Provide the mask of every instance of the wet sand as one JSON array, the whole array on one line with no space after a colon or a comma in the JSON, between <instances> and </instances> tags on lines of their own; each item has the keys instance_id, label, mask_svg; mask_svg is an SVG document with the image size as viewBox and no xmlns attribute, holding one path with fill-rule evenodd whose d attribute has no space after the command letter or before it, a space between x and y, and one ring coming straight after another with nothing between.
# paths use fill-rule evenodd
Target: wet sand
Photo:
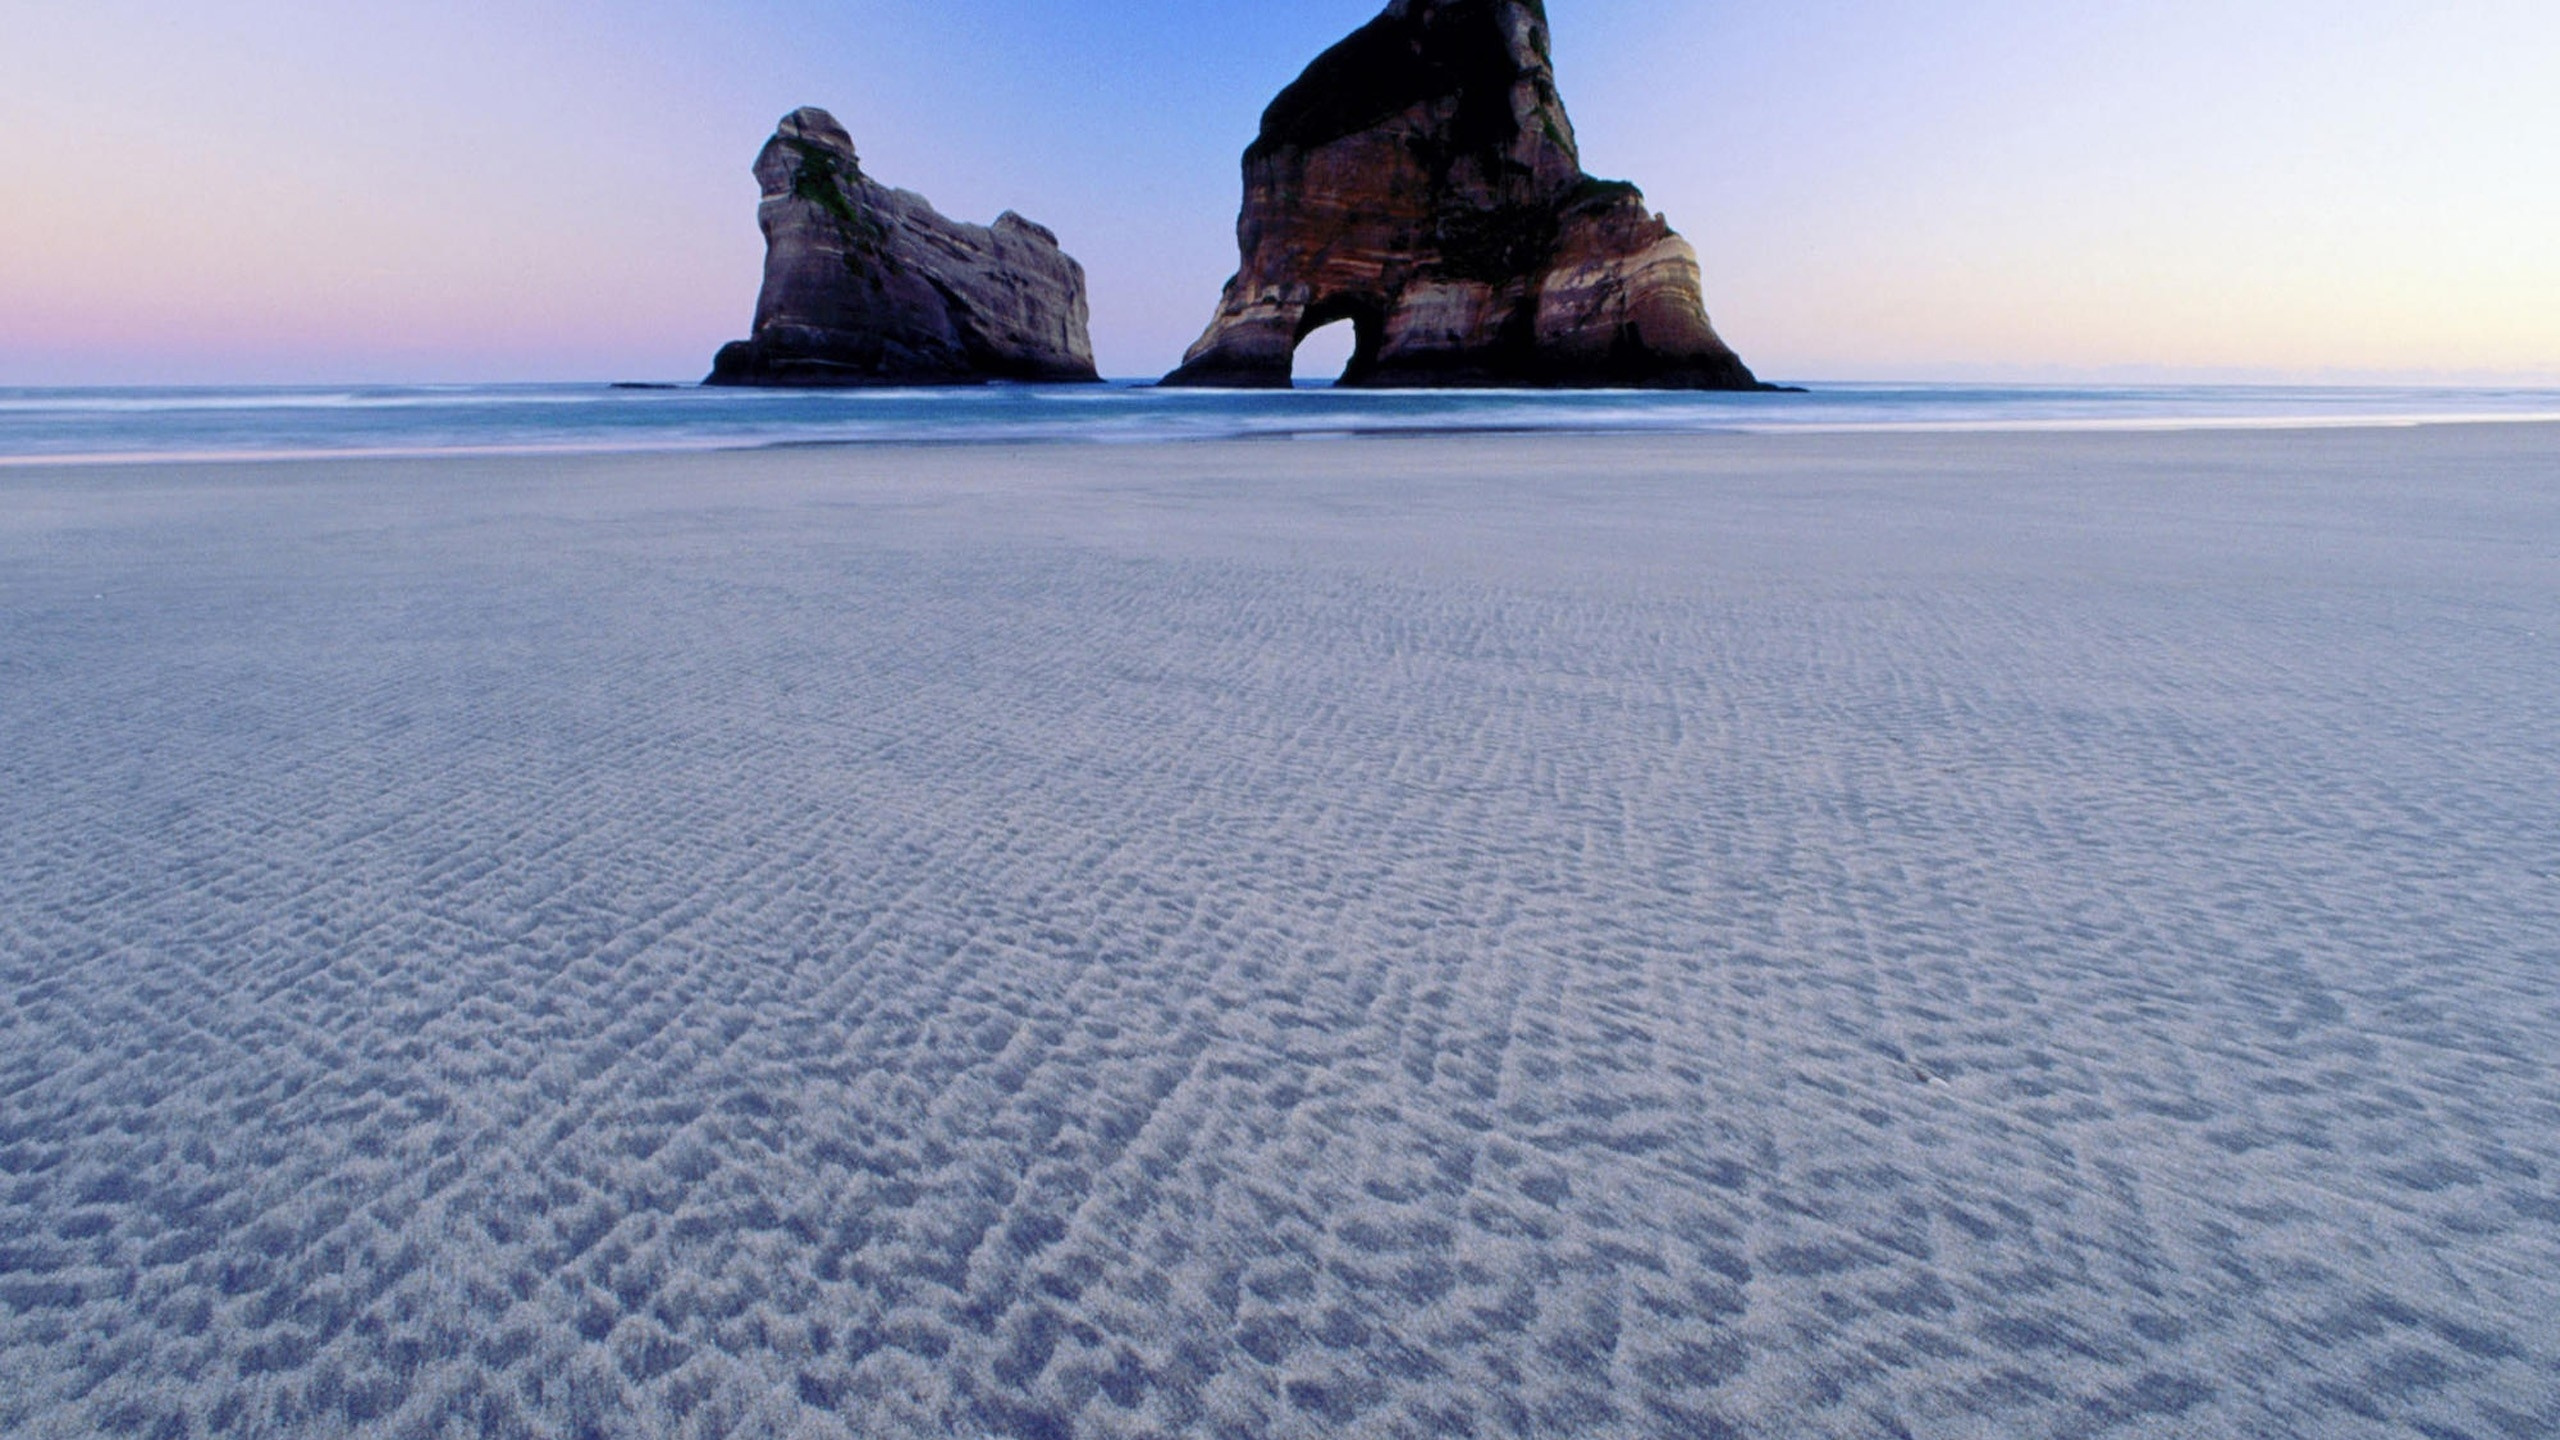
<instances>
[{"instance_id":1,"label":"wet sand","mask_svg":"<svg viewBox=\"0 0 2560 1440\"><path fill-rule=\"evenodd\" d=\"M2530 1435L2560 1427L2560 427L2514 425L2283 433L1419 439L5 470L0 473L0 1431L24 1435Z\"/></svg>"}]
</instances>

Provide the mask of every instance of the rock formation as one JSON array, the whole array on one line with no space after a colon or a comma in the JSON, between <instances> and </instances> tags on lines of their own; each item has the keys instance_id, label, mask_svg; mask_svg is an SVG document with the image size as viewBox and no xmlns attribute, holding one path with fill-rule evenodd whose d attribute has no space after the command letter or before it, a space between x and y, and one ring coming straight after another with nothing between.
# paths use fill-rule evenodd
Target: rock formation
<instances>
[{"instance_id":1,"label":"rock formation","mask_svg":"<svg viewBox=\"0 0 2560 1440\"><path fill-rule=\"evenodd\" d=\"M1628 184L1584 175L1571 125L1554 85L1543 0L1394 0L1378 18L1321 56L1269 106L1245 159L1239 267L1210 326L1166 385L1286 386L1296 344L1315 328L1347 318L1358 330L1344 384L1373 386L1630 386L1714 389L1758 388L1753 376L1707 321L1696 254Z\"/></svg>"},{"instance_id":2,"label":"rock formation","mask_svg":"<svg viewBox=\"0 0 2560 1440\"><path fill-rule=\"evenodd\" d=\"M722 347L706 383L715 385L844 386L969 384L997 380L1056 382L1097 381L1088 330L1089 315L1084 273L1048 230L1008 211L991 228L949 220L918 195L878 184L864 175L849 135L827 111L803 108L785 118L754 164L763 195L758 217L769 247L752 338Z\"/></svg>"}]
</instances>

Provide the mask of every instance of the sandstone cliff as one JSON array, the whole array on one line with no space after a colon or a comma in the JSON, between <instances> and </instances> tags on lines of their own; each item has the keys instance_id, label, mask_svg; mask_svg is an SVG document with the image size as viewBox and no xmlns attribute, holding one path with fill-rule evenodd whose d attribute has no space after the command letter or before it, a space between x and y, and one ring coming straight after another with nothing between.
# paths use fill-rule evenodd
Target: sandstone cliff
<instances>
[{"instance_id":1,"label":"sandstone cliff","mask_svg":"<svg viewBox=\"0 0 2560 1440\"><path fill-rule=\"evenodd\" d=\"M1696 254L1629 185L1584 175L1571 125L1555 87L1542 0L1394 0L1378 18L1318 58L1266 111L1259 136L1245 154L1239 267L1211 324L1167 385L1286 386L1295 345L1318 326L1350 319L1359 337L1343 383L1373 386L1630 386L1717 389L1757 388L1755 378L1707 321Z\"/></svg>"},{"instance_id":2,"label":"sandstone cliff","mask_svg":"<svg viewBox=\"0 0 2560 1440\"><path fill-rule=\"evenodd\" d=\"M758 215L769 249L751 338L722 347L706 383L717 385L838 386L970 384L991 381L1095 382L1084 273L1048 230L1008 211L990 228L949 220L914 193L883 186L863 175L850 137L824 110L802 109L785 118L754 164L763 195Z\"/></svg>"}]
</instances>

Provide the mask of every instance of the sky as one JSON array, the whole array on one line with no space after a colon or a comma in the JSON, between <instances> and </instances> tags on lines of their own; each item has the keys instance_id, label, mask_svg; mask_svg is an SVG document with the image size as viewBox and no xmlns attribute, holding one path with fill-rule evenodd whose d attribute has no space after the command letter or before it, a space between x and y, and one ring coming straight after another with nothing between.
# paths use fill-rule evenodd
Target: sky
<instances>
[{"instance_id":1,"label":"sky","mask_svg":"<svg viewBox=\"0 0 2560 1440\"><path fill-rule=\"evenodd\" d=\"M506 0L232 1L0 0L0 385L691 379L750 321L762 256L749 163L781 114L814 103L845 121L871 174L981 223L1010 207L1050 226L1088 269L1101 369L1133 378L1168 370L1206 322L1234 262L1239 157L1268 98L1382 0ZM1699 250L1716 325L1765 378L1802 379L2560 383L2560 11L2550 0L2084 0L1793 0L1549 0L1560 84L1592 172L1633 180Z\"/></svg>"}]
</instances>

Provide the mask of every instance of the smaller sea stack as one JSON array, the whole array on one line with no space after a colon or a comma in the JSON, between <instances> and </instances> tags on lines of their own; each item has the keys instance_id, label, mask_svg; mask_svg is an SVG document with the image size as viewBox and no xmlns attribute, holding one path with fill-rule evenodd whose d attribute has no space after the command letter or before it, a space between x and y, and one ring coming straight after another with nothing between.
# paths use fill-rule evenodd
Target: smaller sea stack
<instances>
[{"instance_id":1,"label":"smaller sea stack","mask_svg":"<svg viewBox=\"0 0 2560 1440\"><path fill-rule=\"evenodd\" d=\"M954 221L938 213L921 195L879 184L864 175L848 132L825 110L804 107L785 117L754 165L763 192L758 217L769 248L751 338L722 347L706 384L812 387L959 385L995 382L1096 382L1084 271L1049 230L1009 211L989 227Z\"/></svg>"}]
</instances>

